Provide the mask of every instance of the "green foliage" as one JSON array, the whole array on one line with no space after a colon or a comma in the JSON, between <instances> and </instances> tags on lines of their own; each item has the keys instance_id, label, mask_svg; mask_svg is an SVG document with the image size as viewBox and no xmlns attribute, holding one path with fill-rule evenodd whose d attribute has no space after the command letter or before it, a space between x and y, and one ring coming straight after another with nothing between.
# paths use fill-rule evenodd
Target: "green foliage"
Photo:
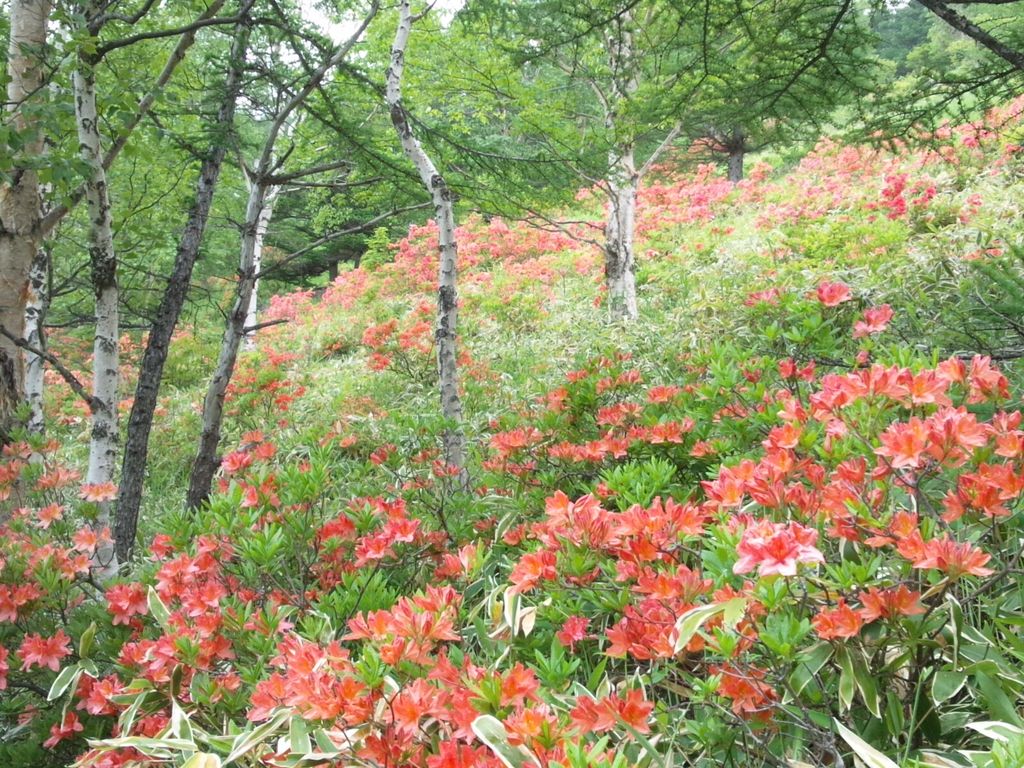
<instances>
[{"instance_id":1,"label":"green foliage","mask_svg":"<svg viewBox=\"0 0 1024 768\"><path fill-rule=\"evenodd\" d=\"M393 254L390 247L391 237L389 230L384 227L378 227L366 241L366 249L360 260L360 267L368 272L372 272L381 265L393 261Z\"/></svg>"}]
</instances>

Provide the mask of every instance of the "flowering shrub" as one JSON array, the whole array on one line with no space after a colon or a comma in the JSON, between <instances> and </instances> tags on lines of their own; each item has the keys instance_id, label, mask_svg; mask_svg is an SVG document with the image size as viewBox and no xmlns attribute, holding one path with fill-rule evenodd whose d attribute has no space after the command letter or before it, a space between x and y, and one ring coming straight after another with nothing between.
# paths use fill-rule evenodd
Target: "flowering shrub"
<instances>
[{"instance_id":1,"label":"flowering shrub","mask_svg":"<svg viewBox=\"0 0 1024 768\"><path fill-rule=\"evenodd\" d=\"M9 444L0 463L0 492L7 511L0 533L0 755L15 765L295 766L333 764L497 767L848 765L1020 765L1024 750L1019 626L1024 442L1018 374L981 354L940 354L915 320L923 281L908 300L891 282L911 272L908 240L942 204L976 222L989 214L966 185L995 153L996 136L951 130L937 149L892 151L823 143L784 180L760 171L735 186L705 168L687 176L666 174L641 194L642 269L653 308L649 327L613 339L569 308L593 296L598 259L568 237L493 220L462 227L464 386L472 445L472 488L465 493L439 457L434 401L431 308L437 231L424 225L394 246L394 261L343 273L317 303L309 293L275 298L270 317L289 320L260 332L260 353L245 356L229 395L230 424L215 495L202 511L179 515L160 497L148 499L156 530L119 580L97 582L90 560L109 532L93 528L98 503L111 502L115 488L83 485L70 448L38 440ZM737 231L785 235L730 262ZM705 288L683 275L735 266L735 279ZM998 148L1000 169L1017 161Z\"/></svg>"}]
</instances>

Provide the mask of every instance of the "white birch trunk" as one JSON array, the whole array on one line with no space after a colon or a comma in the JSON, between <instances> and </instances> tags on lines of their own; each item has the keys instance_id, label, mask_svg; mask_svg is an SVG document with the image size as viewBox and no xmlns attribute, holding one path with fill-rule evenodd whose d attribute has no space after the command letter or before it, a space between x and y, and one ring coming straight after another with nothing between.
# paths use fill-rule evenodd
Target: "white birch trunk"
<instances>
[{"instance_id":1,"label":"white birch trunk","mask_svg":"<svg viewBox=\"0 0 1024 768\"><path fill-rule=\"evenodd\" d=\"M256 332L255 328L258 322L258 306L259 276L262 265L262 253L264 240L272 217L274 205L278 194L276 187L267 194L265 204L260 212L256 227L252 261L255 276L244 323L244 329L252 329L246 331L244 337L244 349L248 351L256 350Z\"/></svg>"},{"instance_id":2,"label":"white birch trunk","mask_svg":"<svg viewBox=\"0 0 1024 768\"><path fill-rule=\"evenodd\" d=\"M634 244L637 193L641 174L637 171L633 139L622 133L622 126L617 123L617 112L622 111L639 88L632 30L632 13L628 12L620 17L613 28L607 34L605 43L611 77L612 104L606 104L605 125L613 144L609 155L608 192L610 204L606 223L605 272L609 311L614 320L634 321L638 316L636 290Z\"/></svg>"},{"instance_id":3,"label":"white birch trunk","mask_svg":"<svg viewBox=\"0 0 1024 768\"><path fill-rule=\"evenodd\" d=\"M38 250L31 267L28 285L24 332L25 339L32 349L45 350L46 340L43 326L49 305L50 252L47 246L43 245ZM44 392L44 376L45 364L42 356L25 349L25 394L30 407L30 415L27 427L31 434L43 434L45 425L43 404Z\"/></svg>"},{"instance_id":4,"label":"white birch trunk","mask_svg":"<svg viewBox=\"0 0 1024 768\"><path fill-rule=\"evenodd\" d=\"M106 176L104 171L96 105L95 76L90 62L82 58L73 76L76 120L80 155L89 170L85 188L89 222L89 246L92 280L95 297L95 331L93 357L93 393L91 438L86 482L90 484L113 483L117 464L119 432L118 424L119 328L118 305L118 291L110 205ZM110 542L96 549L92 565L101 580L116 575L117 565L113 544ZM100 503L94 526L98 531L110 527L110 502Z\"/></svg>"},{"instance_id":5,"label":"white birch trunk","mask_svg":"<svg viewBox=\"0 0 1024 768\"><path fill-rule=\"evenodd\" d=\"M633 147L629 145L619 153L613 153L610 164L611 169L608 182L610 203L606 226L605 251L605 265L609 310L614 319L632 321L638 318L638 308L636 291L634 242L637 198L639 179L635 164Z\"/></svg>"},{"instance_id":6,"label":"white birch trunk","mask_svg":"<svg viewBox=\"0 0 1024 768\"><path fill-rule=\"evenodd\" d=\"M23 339L29 273L41 241L40 203L38 177L33 169L15 165L7 181L0 186L0 326L14 338ZM31 111L22 109L23 104L42 89L44 73L40 53L47 42L47 22L51 5L49 0L12 0L9 4L9 45L7 57L7 106L11 128L23 134L27 141L22 150L26 158L42 154L44 147L42 135L30 136L35 127ZM4 443L13 424L14 411L24 398L24 358L13 340L0 334L0 443Z\"/></svg>"},{"instance_id":7,"label":"white birch trunk","mask_svg":"<svg viewBox=\"0 0 1024 768\"><path fill-rule=\"evenodd\" d=\"M408 0L399 2L400 19L391 51L391 59L386 80L386 100L404 152L415 166L425 187L433 199L439 235L440 256L439 263L437 319L435 334L441 407L443 416L453 424L443 436L447 465L458 468L462 485L468 484L465 466L465 439L462 427L462 407L458 384L457 349L457 298L456 283L457 248L453 202L450 191L444 179L413 133L402 100L401 83L404 66L404 56L414 20Z\"/></svg>"}]
</instances>

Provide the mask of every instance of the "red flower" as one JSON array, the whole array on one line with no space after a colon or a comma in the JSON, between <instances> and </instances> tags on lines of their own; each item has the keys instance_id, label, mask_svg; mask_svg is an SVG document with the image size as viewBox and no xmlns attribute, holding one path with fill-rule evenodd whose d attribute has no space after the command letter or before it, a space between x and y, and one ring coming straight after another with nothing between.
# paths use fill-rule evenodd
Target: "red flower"
<instances>
[{"instance_id":1,"label":"red flower","mask_svg":"<svg viewBox=\"0 0 1024 768\"><path fill-rule=\"evenodd\" d=\"M109 612L113 615L112 625L129 624L134 615L145 615L148 611L147 595L141 584L119 584L108 589L106 594Z\"/></svg>"},{"instance_id":2,"label":"red flower","mask_svg":"<svg viewBox=\"0 0 1024 768\"><path fill-rule=\"evenodd\" d=\"M61 723L55 723L51 728L50 732L51 736L43 742L43 746L50 750L63 740L73 737L75 733L83 731L84 727L79 720L77 714L73 711L68 711L65 715Z\"/></svg>"},{"instance_id":3,"label":"red flower","mask_svg":"<svg viewBox=\"0 0 1024 768\"><path fill-rule=\"evenodd\" d=\"M523 556L513 569L509 577L512 584L512 592L517 593L522 593L530 591L542 580L553 580L557 577L556 566L557 559L555 553L547 550L542 550L537 552L529 553Z\"/></svg>"},{"instance_id":4,"label":"red flower","mask_svg":"<svg viewBox=\"0 0 1024 768\"><path fill-rule=\"evenodd\" d=\"M852 299L852 295L849 286L841 282L834 283L825 281L819 284L816 291L817 297L821 304L827 307L834 307Z\"/></svg>"},{"instance_id":5,"label":"red flower","mask_svg":"<svg viewBox=\"0 0 1024 768\"><path fill-rule=\"evenodd\" d=\"M857 321L854 325L853 338L858 339L866 336L880 333L886 330L890 321L895 314L889 304L883 305L869 308L864 312L863 319Z\"/></svg>"},{"instance_id":6,"label":"red flower","mask_svg":"<svg viewBox=\"0 0 1024 768\"><path fill-rule=\"evenodd\" d=\"M22 661L21 670L27 672L34 664L57 672L60 668L60 660L69 655L70 651L69 645L70 639L61 629L53 636L45 639L37 634L29 634L24 637L18 654Z\"/></svg>"},{"instance_id":7,"label":"red flower","mask_svg":"<svg viewBox=\"0 0 1024 768\"><path fill-rule=\"evenodd\" d=\"M859 599L863 606L860 613L865 622L869 623L880 618L892 618L898 616L910 616L923 614L926 610L919 602L921 596L919 592L909 590L904 584L899 587L880 591L877 587L871 587L865 592L860 592Z\"/></svg>"},{"instance_id":8,"label":"red flower","mask_svg":"<svg viewBox=\"0 0 1024 768\"><path fill-rule=\"evenodd\" d=\"M253 457L248 451L234 451L224 456L221 463L222 470L229 475L235 474L251 465L253 461Z\"/></svg>"},{"instance_id":9,"label":"red flower","mask_svg":"<svg viewBox=\"0 0 1024 768\"><path fill-rule=\"evenodd\" d=\"M922 569L939 569L954 579L966 574L983 577L993 574L994 570L984 567L992 556L966 542L957 542L950 539L947 534L944 538L926 541L912 560L912 567Z\"/></svg>"},{"instance_id":10,"label":"red flower","mask_svg":"<svg viewBox=\"0 0 1024 768\"><path fill-rule=\"evenodd\" d=\"M611 695L599 700L587 698L582 699L570 714L573 724L581 734L606 732L613 729L622 721L640 733L647 733L650 729L647 721L654 704L645 700L641 689L633 689L623 698L619 696Z\"/></svg>"},{"instance_id":11,"label":"red flower","mask_svg":"<svg viewBox=\"0 0 1024 768\"><path fill-rule=\"evenodd\" d=\"M731 699L733 712L742 717L751 717L766 721L770 716L770 708L777 699L777 694L773 687L763 682L766 672L753 666L743 669L730 665L711 667L711 673L721 675L718 690L719 695Z\"/></svg>"}]
</instances>

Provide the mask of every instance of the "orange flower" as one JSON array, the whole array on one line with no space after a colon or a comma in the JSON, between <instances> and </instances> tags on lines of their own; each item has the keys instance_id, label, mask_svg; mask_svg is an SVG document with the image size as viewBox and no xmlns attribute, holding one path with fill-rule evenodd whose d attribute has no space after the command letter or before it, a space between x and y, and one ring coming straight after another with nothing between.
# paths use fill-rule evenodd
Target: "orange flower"
<instances>
[{"instance_id":1,"label":"orange flower","mask_svg":"<svg viewBox=\"0 0 1024 768\"><path fill-rule=\"evenodd\" d=\"M118 489L116 485L110 482L105 483L91 484L85 484L81 486L80 497L87 502L102 503L114 500L117 496Z\"/></svg>"},{"instance_id":2,"label":"orange flower","mask_svg":"<svg viewBox=\"0 0 1024 768\"><path fill-rule=\"evenodd\" d=\"M513 593L522 593L530 591L542 580L554 580L557 576L556 566L557 560L555 553L547 550L542 550L524 555L513 569L510 578Z\"/></svg>"},{"instance_id":3,"label":"orange flower","mask_svg":"<svg viewBox=\"0 0 1024 768\"><path fill-rule=\"evenodd\" d=\"M771 707L778 697L774 688L763 682L765 671L752 666L744 669L731 665L711 667L711 673L721 675L718 691L719 695L732 700L732 708L734 713L742 717L766 720L770 718Z\"/></svg>"},{"instance_id":4,"label":"orange flower","mask_svg":"<svg viewBox=\"0 0 1024 768\"><path fill-rule=\"evenodd\" d=\"M954 579L966 574L983 577L993 574L994 570L984 567L992 556L966 542L957 542L950 539L947 533L945 537L924 542L920 552L916 553L916 557L911 558L913 567L921 569L937 569L946 573L949 577Z\"/></svg>"},{"instance_id":5,"label":"orange flower","mask_svg":"<svg viewBox=\"0 0 1024 768\"><path fill-rule=\"evenodd\" d=\"M826 281L819 284L816 290L818 300L826 307L834 307L852 299L852 295L849 286L841 282L830 283Z\"/></svg>"},{"instance_id":6,"label":"orange flower","mask_svg":"<svg viewBox=\"0 0 1024 768\"><path fill-rule=\"evenodd\" d=\"M572 711L570 715L574 726L582 733L598 733L611 730L620 722L624 722L640 733L647 733L650 729L647 721L654 704L645 700L641 689L633 689L623 698L614 694L599 700L587 698L583 698Z\"/></svg>"},{"instance_id":7,"label":"orange flower","mask_svg":"<svg viewBox=\"0 0 1024 768\"><path fill-rule=\"evenodd\" d=\"M58 504L52 504L40 509L38 513L39 521L37 525L41 528L48 529L52 523L62 519L63 511L63 507Z\"/></svg>"},{"instance_id":8,"label":"orange flower","mask_svg":"<svg viewBox=\"0 0 1024 768\"><path fill-rule=\"evenodd\" d=\"M844 598L840 598L835 609L823 609L813 620L814 627L818 635L825 640L854 637L858 634L863 624L863 618L848 606Z\"/></svg>"},{"instance_id":9,"label":"orange flower","mask_svg":"<svg viewBox=\"0 0 1024 768\"><path fill-rule=\"evenodd\" d=\"M899 587L880 591L877 587L871 587L865 592L860 592L859 599L863 606L859 612L865 622L869 623L881 618L892 618L898 616L910 616L924 614L925 608L919 603L921 593L909 590L904 584Z\"/></svg>"}]
</instances>

